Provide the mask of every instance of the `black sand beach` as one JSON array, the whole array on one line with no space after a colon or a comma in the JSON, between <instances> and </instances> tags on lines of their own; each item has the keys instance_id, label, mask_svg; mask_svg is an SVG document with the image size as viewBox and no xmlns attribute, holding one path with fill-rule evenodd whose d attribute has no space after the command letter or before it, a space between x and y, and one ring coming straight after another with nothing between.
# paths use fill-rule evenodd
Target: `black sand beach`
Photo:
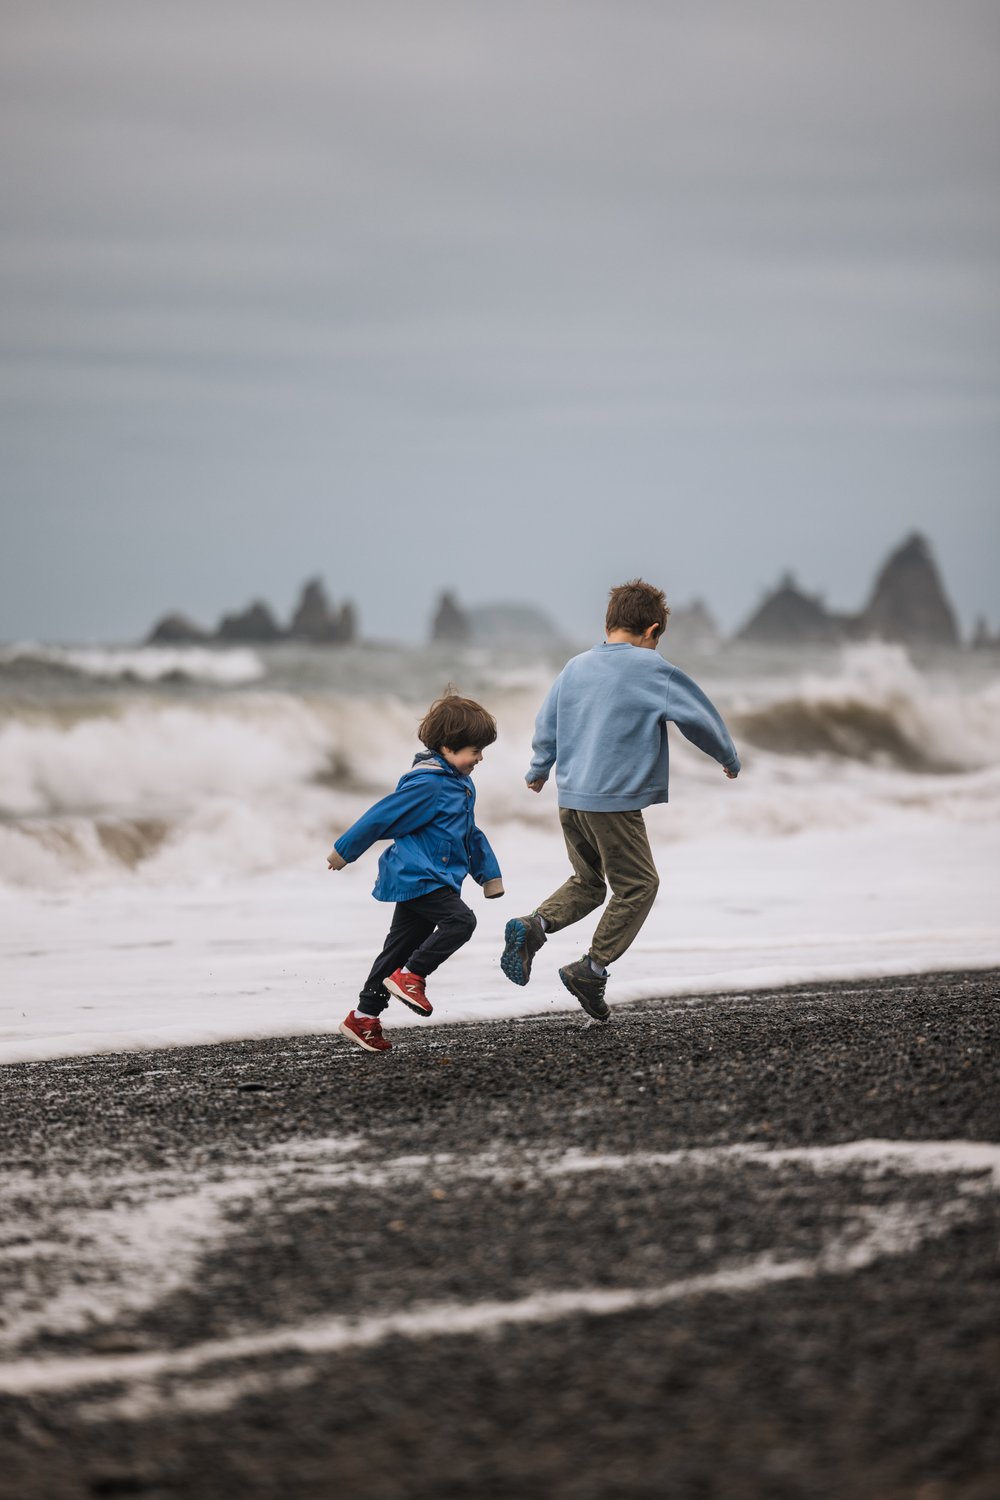
<instances>
[{"instance_id":1,"label":"black sand beach","mask_svg":"<svg viewBox=\"0 0 1000 1500\"><path fill-rule=\"evenodd\" d=\"M388 1058L369 1057L334 1035L15 1065L1 1071L3 1133L0 1376L0 1495L23 1500L116 1496L573 1498L992 1500L1000 1491L1000 1262L998 1258L1000 1139L999 973L944 974L624 1005L605 1029L572 1016L405 1030Z\"/></svg>"}]
</instances>

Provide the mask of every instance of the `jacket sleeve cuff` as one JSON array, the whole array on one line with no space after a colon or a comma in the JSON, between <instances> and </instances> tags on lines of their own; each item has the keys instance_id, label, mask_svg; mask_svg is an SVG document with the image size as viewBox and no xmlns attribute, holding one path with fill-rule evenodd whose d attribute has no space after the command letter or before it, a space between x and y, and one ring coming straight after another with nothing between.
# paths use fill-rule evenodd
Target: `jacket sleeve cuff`
<instances>
[{"instance_id":1,"label":"jacket sleeve cuff","mask_svg":"<svg viewBox=\"0 0 1000 1500\"><path fill-rule=\"evenodd\" d=\"M330 853L328 857L328 863L331 868L335 870L343 869L347 865L348 861L334 848Z\"/></svg>"},{"instance_id":2,"label":"jacket sleeve cuff","mask_svg":"<svg viewBox=\"0 0 1000 1500\"><path fill-rule=\"evenodd\" d=\"M502 879L498 877L487 880L483 885L484 896L488 899L492 899L500 897L504 895L504 889Z\"/></svg>"},{"instance_id":3,"label":"jacket sleeve cuff","mask_svg":"<svg viewBox=\"0 0 1000 1500\"><path fill-rule=\"evenodd\" d=\"M734 754L725 764L724 768L728 771L739 773L741 765L738 755Z\"/></svg>"}]
</instances>

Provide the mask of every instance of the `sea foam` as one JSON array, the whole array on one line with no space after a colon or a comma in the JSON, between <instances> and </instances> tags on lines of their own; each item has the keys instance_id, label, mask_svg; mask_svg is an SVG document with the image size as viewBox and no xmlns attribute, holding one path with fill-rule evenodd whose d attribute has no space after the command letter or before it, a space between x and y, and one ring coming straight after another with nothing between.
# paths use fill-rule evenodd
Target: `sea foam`
<instances>
[{"instance_id":1,"label":"sea foam","mask_svg":"<svg viewBox=\"0 0 1000 1500\"><path fill-rule=\"evenodd\" d=\"M166 679L186 679L197 682L236 685L258 680L264 675L265 668L258 654L253 649L238 647L216 649L198 646L115 648L91 647L70 648L25 642L0 649L0 675L45 670L103 680L130 680L143 683L156 682Z\"/></svg>"}]
</instances>

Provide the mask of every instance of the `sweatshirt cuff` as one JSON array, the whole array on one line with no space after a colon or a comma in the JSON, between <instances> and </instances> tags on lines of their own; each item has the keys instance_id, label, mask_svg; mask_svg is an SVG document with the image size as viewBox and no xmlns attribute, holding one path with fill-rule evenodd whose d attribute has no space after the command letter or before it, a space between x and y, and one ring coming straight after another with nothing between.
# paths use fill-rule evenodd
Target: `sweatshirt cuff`
<instances>
[{"instance_id":1,"label":"sweatshirt cuff","mask_svg":"<svg viewBox=\"0 0 1000 1500\"><path fill-rule=\"evenodd\" d=\"M533 772L529 770L524 779L526 784L530 785L535 782L546 782L549 778L549 772Z\"/></svg>"},{"instance_id":2,"label":"sweatshirt cuff","mask_svg":"<svg viewBox=\"0 0 1000 1500\"><path fill-rule=\"evenodd\" d=\"M502 879L498 877L487 880L483 885L484 896L488 899L493 899L504 895L504 889Z\"/></svg>"},{"instance_id":3,"label":"sweatshirt cuff","mask_svg":"<svg viewBox=\"0 0 1000 1500\"><path fill-rule=\"evenodd\" d=\"M328 856L328 863L331 868L337 870L343 869L347 865L348 861L334 848Z\"/></svg>"},{"instance_id":4,"label":"sweatshirt cuff","mask_svg":"<svg viewBox=\"0 0 1000 1500\"><path fill-rule=\"evenodd\" d=\"M724 769L734 772L739 773L741 767L741 763L738 755L734 754L728 761L724 763Z\"/></svg>"}]
</instances>

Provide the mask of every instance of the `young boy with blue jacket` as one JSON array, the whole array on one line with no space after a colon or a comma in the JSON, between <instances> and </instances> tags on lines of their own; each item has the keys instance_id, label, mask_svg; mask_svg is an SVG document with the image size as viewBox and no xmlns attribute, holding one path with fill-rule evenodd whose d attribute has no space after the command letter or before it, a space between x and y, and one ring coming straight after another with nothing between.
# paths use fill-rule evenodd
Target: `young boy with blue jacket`
<instances>
[{"instance_id":1,"label":"young boy with blue jacket","mask_svg":"<svg viewBox=\"0 0 1000 1500\"><path fill-rule=\"evenodd\" d=\"M415 756L411 769L401 777L394 792L372 807L336 841L327 863L333 871L357 860L376 840L393 840L381 855L373 894L377 900L396 903L391 926L383 948L360 992L359 1001L339 1028L354 1043L370 1051L387 1052L392 1045L383 1034L379 1017L392 994L419 1015L429 1016L433 1008L426 995L425 979L472 937L477 917L460 895L464 878L470 873L490 899L504 895L501 872L493 849L475 821L475 792L471 774L497 736L496 721L480 704L450 692L431 706L417 732L427 750Z\"/></svg>"},{"instance_id":2,"label":"young boy with blue jacket","mask_svg":"<svg viewBox=\"0 0 1000 1500\"><path fill-rule=\"evenodd\" d=\"M596 1022L610 1018L605 993L608 969L633 943L654 902L659 884L641 809L668 800L668 723L674 722L689 741L719 762L728 778L736 778L741 764L722 717L700 687L656 650L670 613L663 592L638 578L610 590L605 641L567 662L537 714L530 766L525 779L531 792L540 792L555 765L560 818L573 875L530 915L509 920L500 967L515 984L528 984L532 960L550 933L575 923L603 905L609 885L613 896L601 917L588 953L558 972L563 983Z\"/></svg>"}]
</instances>

